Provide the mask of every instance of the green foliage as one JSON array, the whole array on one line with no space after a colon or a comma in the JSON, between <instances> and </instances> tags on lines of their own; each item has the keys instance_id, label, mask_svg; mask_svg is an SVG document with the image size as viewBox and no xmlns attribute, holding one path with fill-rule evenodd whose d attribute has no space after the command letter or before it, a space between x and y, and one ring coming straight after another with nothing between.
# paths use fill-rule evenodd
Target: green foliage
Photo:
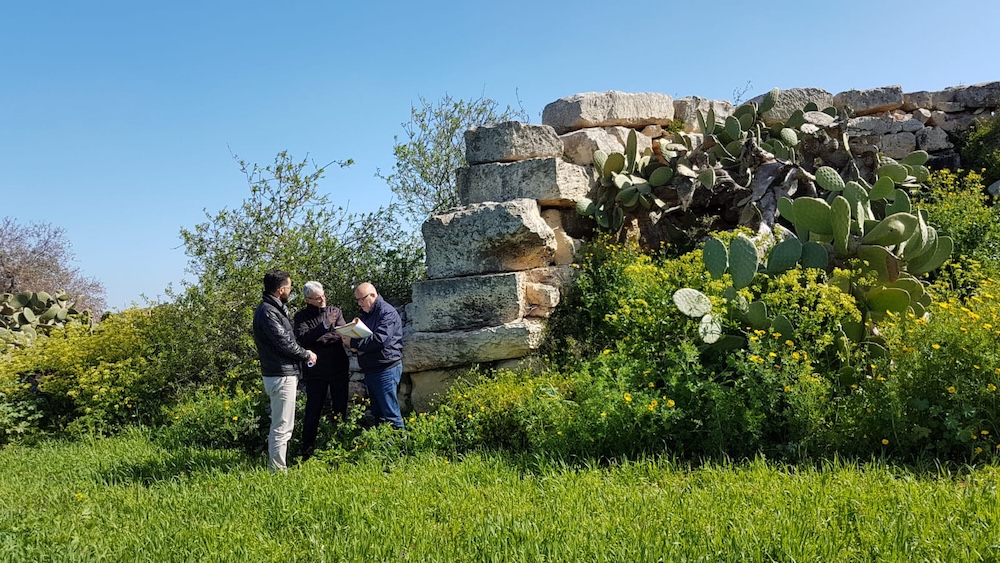
<instances>
[{"instance_id":1,"label":"green foliage","mask_svg":"<svg viewBox=\"0 0 1000 563\"><path fill-rule=\"evenodd\" d=\"M928 211L942 232L948 234L955 242L954 258L935 277L935 289L944 292L955 291L966 295L985 279L1000 276L1000 206L992 204L984 192L984 181L982 176L975 172L941 170L933 173L927 183L927 187L914 195L914 200Z\"/></svg>"},{"instance_id":2,"label":"green foliage","mask_svg":"<svg viewBox=\"0 0 1000 563\"><path fill-rule=\"evenodd\" d=\"M409 301L412 283L422 276L423 249L418 240L403 233L394 208L381 208L375 212L360 214L332 205L329 198L318 187L325 171L322 167L307 171L308 161L296 162L284 151L266 168L239 162L250 188L250 195L234 210L224 209L191 229L182 229L181 235L190 260L189 269L198 279L174 296L176 305L188 319L188 326L176 326L178 340L173 361L193 368L198 382L213 386L226 385L224 379L235 370L254 378L246 366L257 357L250 328L253 310L261 298L263 274L278 267L290 273L297 288L310 279L324 283L329 304L341 307L348 318L358 312L352 290L360 282L371 281L387 301L400 305ZM293 308L302 303L295 298Z\"/></svg>"},{"instance_id":3,"label":"green foliage","mask_svg":"<svg viewBox=\"0 0 1000 563\"><path fill-rule=\"evenodd\" d=\"M209 448L227 448L238 447L249 452L255 452L266 446L268 416L266 410L268 403L267 397L263 395L260 385L254 385L246 391L240 383L233 392L227 392L225 387L196 389L188 398L173 405L164 407L165 424L157 431L157 436L166 447L175 448L198 446Z\"/></svg>"},{"instance_id":4,"label":"green foliage","mask_svg":"<svg viewBox=\"0 0 1000 563\"><path fill-rule=\"evenodd\" d=\"M402 124L405 134L405 140L395 136L394 153L396 159L392 173L387 176L377 174L386 181L397 198L405 216L418 227L429 215L460 205L454 175L457 169L466 166L464 134L469 129L514 120L529 121L525 111L507 106L501 111L497 101L484 97L471 101L457 100L446 94L440 100L431 101L421 96L419 107L412 105L410 121Z\"/></svg>"},{"instance_id":5,"label":"green foliage","mask_svg":"<svg viewBox=\"0 0 1000 563\"><path fill-rule=\"evenodd\" d=\"M174 399L171 391L182 383L168 368L170 364L158 361L171 349L173 335L163 329L170 326L171 307L132 309L108 317L96 327L74 323L52 329L48 338L40 340L32 347L12 350L6 362L0 364L0 392L6 395L6 402L31 406L43 415L30 420L41 430L89 433L104 433L116 430L127 424L149 424L158 421L161 405Z\"/></svg>"},{"instance_id":6,"label":"green foliage","mask_svg":"<svg viewBox=\"0 0 1000 563\"><path fill-rule=\"evenodd\" d=\"M917 318L910 315L897 316L882 325L890 355L873 363L866 376L858 380L850 401L845 402L845 413L851 423L844 425L845 446L864 444L869 451L885 440L885 452L919 454L948 459L980 459L1000 453L1000 317L1000 285L994 280L985 280L969 297L944 299L932 306L930 318Z\"/></svg>"},{"instance_id":7,"label":"green foliage","mask_svg":"<svg viewBox=\"0 0 1000 563\"><path fill-rule=\"evenodd\" d=\"M960 145L959 152L962 160L962 164L967 170L983 171L983 185L988 186L1000 180L1000 115L995 117L976 121L974 125L965 135Z\"/></svg>"}]
</instances>

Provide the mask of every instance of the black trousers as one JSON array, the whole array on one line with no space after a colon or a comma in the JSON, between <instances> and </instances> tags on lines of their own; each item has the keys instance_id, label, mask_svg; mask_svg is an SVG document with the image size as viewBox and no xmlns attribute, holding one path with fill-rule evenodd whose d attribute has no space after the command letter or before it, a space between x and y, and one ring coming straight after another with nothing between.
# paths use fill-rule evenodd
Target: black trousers
<instances>
[{"instance_id":1,"label":"black trousers","mask_svg":"<svg viewBox=\"0 0 1000 563\"><path fill-rule=\"evenodd\" d=\"M311 456L315 448L319 423L328 398L332 401L332 415L343 421L347 419L347 413L350 373L336 375L331 378L313 378L305 380L306 396L307 394L302 440L302 449L303 457Z\"/></svg>"}]
</instances>

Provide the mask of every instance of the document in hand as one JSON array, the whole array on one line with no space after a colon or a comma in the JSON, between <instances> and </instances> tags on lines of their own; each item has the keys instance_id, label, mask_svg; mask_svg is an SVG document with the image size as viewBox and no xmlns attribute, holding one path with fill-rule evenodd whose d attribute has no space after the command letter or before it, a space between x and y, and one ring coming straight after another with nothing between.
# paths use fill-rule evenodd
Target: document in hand
<instances>
[{"instance_id":1,"label":"document in hand","mask_svg":"<svg viewBox=\"0 0 1000 563\"><path fill-rule=\"evenodd\" d=\"M340 335L358 339L365 338L371 335L372 331L359 319L356 320L341 326L334 327L334 330Z\"/></svg>"}]
</instances>

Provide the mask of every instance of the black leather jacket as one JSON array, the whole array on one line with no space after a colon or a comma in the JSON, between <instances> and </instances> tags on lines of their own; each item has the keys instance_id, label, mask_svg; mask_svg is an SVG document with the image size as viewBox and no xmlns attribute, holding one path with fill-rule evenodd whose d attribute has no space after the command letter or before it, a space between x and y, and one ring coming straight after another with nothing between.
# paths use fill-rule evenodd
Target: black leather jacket
<instances>
[{"instance_id":1,"label":"black leather jacket","mask_svg":"<svg viewBox=\"0 0 1000 563\"><path fill-rule=\"evenodd\" d=\"M258 352L262 374L264 376L298 376L301 372L301 363L307 360L310 355L296 341L286 307L275 296L265 293L261 303L254 312L253 325L253 333Z\"/></svg>"},{"instance_id":2,"label":"black leather jacket","mask_svg":"<svg viewBox=\"0 0 1000 563\"><path fill-rule=\"evenodd\" d=\"M295 313L293 321L297 342L317 354L317 362L315 366L304 370L304 379L331 379L349 376L349 359L339 334L334 331L332 327L346 324L339 308L332 306L321 308L309 304L305 309L300 310ZM324 326L324 317L326 317L328 328Z\"/></svg>"}]
</instances>

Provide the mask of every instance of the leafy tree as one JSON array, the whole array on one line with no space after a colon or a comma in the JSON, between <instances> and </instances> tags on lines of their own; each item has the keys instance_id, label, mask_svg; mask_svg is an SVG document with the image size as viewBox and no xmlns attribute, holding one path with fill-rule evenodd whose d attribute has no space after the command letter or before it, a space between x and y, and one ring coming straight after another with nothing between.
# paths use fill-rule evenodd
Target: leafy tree
<instances>
[{"instance_id":1,"label":"leafy tree","mask_svg":"<svg viewBox=\"0 0 1000 563\"><path fill-rule=\"evenodd\" d=\"M54 293L61 289L74 297L78 309L89 309L97 314L106 307L105 288L97 279L85 277L73 263L75 258L64 228L45 223L20 224L14 218L4 217L0 222L0 293L15 293L23 291L43 291Z\"/></svg>"},{"instance_id":2,"label":"leafy tree","mask_svg":"<svg viewBox=\"0 0 1000 563\"><path fill-rule=\"evenodd\" d=\"M361 281L372 281L388 301L401 305L409 300L412 283L422 274L422 247L409 235L401 234L394 207L383 207L372 213L353 213L331 203L328 196L319 192L318 185L326 170L319 166L307 171L308 161L296 161L283 151L265 168L238 161L249 185L250 195L239 207L206 214L207 221L180 232L189 260L188 271L197 278L197 283L187 285L176 301L191 320L184 337L192 340L185 353L202 354L206 380L237 369L243 375L253 375L252 361L256 356L249 328L254 307L260 301L262 275L273 267L288 271L297 287L311 278L324 283L330 304L341 306L348 318L357 311L352 288ZM199 362L185 361L180 365L199 365ZM343 168L353 162L335 162Z\"/></svg>"},{"instance_id":3,"label":"leafy tree","mask_svg":"<svg viewBox=\"0 0 1000 563\"><path fill-rule=\"evenodd\" d=\"M459 204L454 174L455 170L466 165L464 134L470 128L513 120L528 121L528 115L522 108L514 109L509 105L500 111L498 102L484 96L472 101L456 100L447 94L435 103L421 96L419 106L411 106L411 120L401 124L405 132L404 140L395 135L394 153L396 160L392 173L387 176L377 173L378 177L384 179L398 198L404 213L411 223L418 225L431 215Z\"/></svg>"}]
</instances>

